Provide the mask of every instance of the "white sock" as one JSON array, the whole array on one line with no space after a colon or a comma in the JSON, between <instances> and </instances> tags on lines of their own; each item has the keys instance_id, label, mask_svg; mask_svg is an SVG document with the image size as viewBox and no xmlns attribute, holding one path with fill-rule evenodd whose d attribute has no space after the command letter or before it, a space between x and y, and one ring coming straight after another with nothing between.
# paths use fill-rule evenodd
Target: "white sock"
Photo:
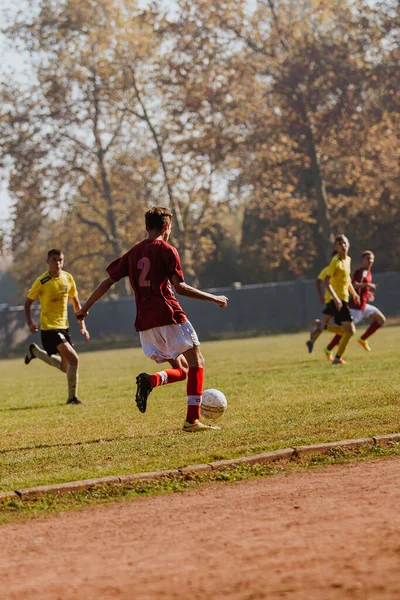
<instances>
[{"instance_id":1,"label":"white sock","mask_svg":"<svg viewBox=\"0 0 400 600\"><path fill-rule=\"evenodd\" d=\"M68 400L76 397L77 395L78 383L79 379L78 374L78 366L69 364L67 368L68 393Z\"/></svg>"},{"instance_id":2,"label":"white sock","mask_svg":"<svg viewBox=\"0 0 400 600\"><path fill-rule=\"evenodd\" d=\"M38 358L47 364L61 370L61 358L56 355L53 355L49 356L44 350L38 347L37 347L34 352L37 358Z\"/></svg>"}]
</instances>

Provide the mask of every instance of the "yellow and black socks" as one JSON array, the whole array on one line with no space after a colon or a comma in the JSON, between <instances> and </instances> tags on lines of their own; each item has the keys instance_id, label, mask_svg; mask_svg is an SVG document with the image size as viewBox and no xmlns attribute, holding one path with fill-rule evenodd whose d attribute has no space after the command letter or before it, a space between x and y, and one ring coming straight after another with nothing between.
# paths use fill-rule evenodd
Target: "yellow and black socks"
<instances>
[{"instance_id":1,"label":"yellow and black socks","mask_svg":"<svg viewBox=\"0 0 400 600\"><path fill-rule=\"evenodd\" d=\"M350 341L354 334L352 332L350 333L345 332L342 336L339 345L336 356L337 358L341 358L342 357L350 342Z\"/></svg>"}]
</instances>

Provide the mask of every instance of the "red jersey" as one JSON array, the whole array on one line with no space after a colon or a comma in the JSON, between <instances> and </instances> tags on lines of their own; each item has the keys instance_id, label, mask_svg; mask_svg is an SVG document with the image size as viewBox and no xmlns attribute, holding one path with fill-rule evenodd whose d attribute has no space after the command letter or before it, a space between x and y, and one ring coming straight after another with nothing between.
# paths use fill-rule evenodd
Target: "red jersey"
<instances>
[{"instance_id":1,"label":"red jersey","mask_svg":"<svg viewBox=\"0 0 400 600\"><path fill-rule=\"evenodd\" d=\"M110 277L116 281L128 276L135 295L137 311L135 325L136 331L142 331L171 324L184 323L188 319L175 296L171 284L171 278L176 273L182 282L184 279L179 254L175 248L163 240L152 240L146 239L136 245L124 255L111 263L106 269Z\"/></svg>"},{"instance_id":2,"label":"red jersey","mask_svg":"<svg viewBox=\"0 0 400 600\"><path fill-rule=\"evenodd\" d=\"M368 270L361 267L355 271L353 275L352 280L353 285L357 283L372 283L372 273ZM354 309L363 310L365 309L367 303L367 299L369 291L369 287L365 287L357 291L360 297L360 305L356 305L353 299L350 297L349 303L349 307Z\"/></svg>"}]
</instances>

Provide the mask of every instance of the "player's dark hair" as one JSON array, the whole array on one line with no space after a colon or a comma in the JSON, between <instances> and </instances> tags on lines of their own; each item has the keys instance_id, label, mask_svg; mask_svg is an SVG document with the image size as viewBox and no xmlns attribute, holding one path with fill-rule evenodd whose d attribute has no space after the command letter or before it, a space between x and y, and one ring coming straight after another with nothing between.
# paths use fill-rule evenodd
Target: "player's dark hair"
<instances>
[{"instance_id":1,"label":"player's dark hair","mask_svg":"<svg viewBox=\"0 0 400 600\"><path fill-rule=\"evenodd\" d=\"M148 210L145 214L145 222L147 230L156 230L161 232L164 226L169 224L172 220L173 216L172 212L168 209L164 207L156 206Z\"/></svg>"},{"instance_id":2,"label":"player's dark hair","mask_svg":"<svg viewBox=\"0 0 400 600\"><path fill-rule=\"evenodd\" d=\"M371 251L367 250L362 253L362 258L363 258L367 256L369 257L374 256L374 253Z\"/></svg>"},{"instance_id":3,"label":"player's dark hair","mask_svg":"<svg viewBox=\"0 0 400 600\"><path fill-rule=\"evenodd\" d=\"M335 239L335 244L336 242L340 242L346 240L347 240L347 238L345 234L341 234L337 235Z\"/></svg>"},{"instance_id":4,"label":"player's dark hair","mask_svg":"<svg viewBox=\"0 0 400 600\"><path fill-rule=\"evenodd\" d=\"M61 249L57 249L53 248L48 251L47 258L48 259L52 256L61 256L63 253Z\"/></svg>"}]
</instances>

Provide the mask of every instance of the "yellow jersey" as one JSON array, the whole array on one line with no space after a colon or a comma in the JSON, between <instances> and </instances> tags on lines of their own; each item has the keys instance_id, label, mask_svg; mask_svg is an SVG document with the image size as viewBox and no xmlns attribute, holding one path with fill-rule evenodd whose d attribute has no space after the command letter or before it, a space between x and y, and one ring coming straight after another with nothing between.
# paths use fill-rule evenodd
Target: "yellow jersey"
<instances>
[{"instance_id":1,"label":"yellow jersey","mask_svg":"<svg viewBox=\"0 0 400 600\"><path fill-rule=\"evenodd\" d=\"M327 266L323 269L322 269L317 278L318 279L322 281L324 281L327 274L328 266ZM326 287L325 289L324 298L325 304L327 304L333 299L331 294L330 293ZM332 279L330 282L332 283Z\"/></svg>"},{"instance_id":2,"label":"yellow jersey","mask_svg":"<svg viewBox=\"0 0 400 600\"><path fill-rule=\"evenodd\" d=\"M349 298L349 287L351 283L351 258L348 256L342 260L337 253L332 259L331 262L327 268L326 275L331 277L331 282L332 286L340 300L348 302Z\"/></svg>"},{"instance_id":3,"label":"yellow jersey","mask_svg":"<svg viewBox=\"0 0 400 600\"><path fill-rule=\"evenodd\" d=\"M47 270L36 279L28 293L28 298L33 301L39 298L41 308L40 323L40 329L44 330L61 329L68 329L69 325L68 318L68 299L77 296L77 290L75 282L71 274L62 270L59 277L52 277Z\"/></svg>"}]
</instances>

